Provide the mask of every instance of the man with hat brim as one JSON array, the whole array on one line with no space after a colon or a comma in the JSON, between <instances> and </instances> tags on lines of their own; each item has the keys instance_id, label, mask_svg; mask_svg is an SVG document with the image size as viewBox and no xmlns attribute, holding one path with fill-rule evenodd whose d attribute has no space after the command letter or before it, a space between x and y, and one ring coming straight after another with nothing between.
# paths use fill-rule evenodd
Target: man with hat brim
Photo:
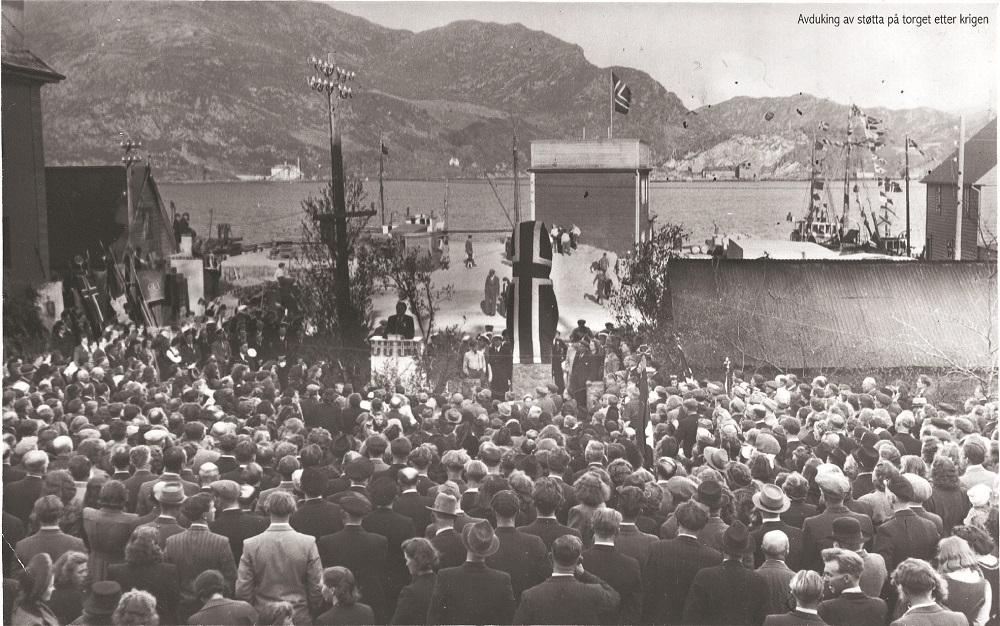
<instances>
[{"instance_id":1,"label":"man with hat brim","mask_svg":"<svg viewBox=\"0 0 1000 626\"><path fill-rule=\"evenodd\" d=\"M165 549L167 539L172 536L184 532L184 528L177 522L181 512L181 506L186 499L182 485L177 482L159 482L154 485L153 494L156 502L159 506L160 513L153 521L142 525L156 528L159 535L159 544L161 549Z\"/></svg>"},{"instance_id":2,"label":"man with hat brim","mask_svg":"<svg viewBox=\"0 0 1000 626\"><path fill-rule=\"evenodd\" d=\"M83 612L81 616L69 624L73 625L94 626L103 626L111 623L111 619L122 593L121 585L114 581L100 581L92 583L91 590L83 604Z\"/></svg>"},{"instance_id":3,"label":"man with hat brim","mask_svg":"<svg viewBox=\"0 0 1000 626\"><path fill-rule=\"evenodd\" d=\"M753 494L752 499L754 506L761 514L762 524L751 532L755 547L755 567L760 567L766 558L762 548L763 539L765 534L775 530L783 532L788 540L788 551L784 561L790 569L797 572L800 568L800 563L802 548L802 531L781 521L781 514L790 508L790 500L780 487L770 484L764 484L757 493Z\"/></svg>"},{"instance_id":4,"label":"man with hat brim","mask_svg":"<svg viewBox=\"0 0 1000 626\"><path fill-rule=\"evenodd\" d=\"M433 504L426 508L432 513L434 534L431 538L432 545L438 550L440 557L439 562L441 567L456 567L462 564L465 557L465 549L461 536L455 527L458 515L462 512L457 498L449 493L438 493Z\"/></svg>"},{"instance_id":5,"label":"man with hat brim","mask_svg":"<svg viewBox=\"0 0 1000 626\"><path fill-rule=\"evenodd\" d=\"M322 537L317 544L323 568L338 566L346 567L353 573L365 603L372 607L377 616L384 616L387 611L387 606L383 582L387 569L387 551L388 541L385 536L365 530L362 525L362 521L373 509L370 501L356 494L352 494L340 500L339 504L343 511L344 528L339 532Z\"/></svg>"},{"instance_id":6,"label":"man with hat brim","mask_svg":"<svg viewBox=\"0 0 1000 626\"><path fill-rule=\"evenodd\" d=\"M841 517L834 521L830 537L834 547L852 551L862 558L863 564L863 570L859 584L863 592L870 597L880 597L885 581L888 575L884 559L880 554L867 552L863 546L865 540L859 522L851 517Z\"/></svg>"},{"instance_id":7,"label":"man with hat brim","mask_svg":"<svg viewBox=\"0 0 1000 626\"><path fill-rule=\"evenodd\" d=\"M515 608L515 604L510 576L505 572L495 570L487 566L486 559L499 551L500 542L489 522L484 520L464 527L461 537L462 544L466 551L465 561L458 566L440 569L434 586L427 617L427 624L484 624L489 623L506 624L511 622ZM449 494L439 494L438 499Z\"/></svg>"},{"instance_id":8,"label":"man with hat brim","mask_svg":"<svg viewBox=\"0 0 1000 626\"><path fill-rule=\"evenodd\" d=\"M768 592L767 584L761 576L743 566L742 557L750 546L751 536L746 526L737 519L725 532L723 538L724 562L720 565L703 569L694 578L684 607L683 622L691 624L759 624L764 622Z\"/></svg>"},{"instance_id":9,"label":"man with hat brim","mask_svg":"<svg viewBox=\"0 0 1000 626\"><path fill-rule=\"evenodd\" d=\"M852 511L843 503L850 490L850 484L847 478L841 473L829 471L817 475L815 482L821 489L826 505L822 513L806 519L803 523L803 546L801 567L818 571L822 570L821 550L832 547L832 542L829 538L834 521L841 517L853 517L858 521L866 541L874 535L873 523L868 515Z\"/></svg>"},{"instance_id":10,"label":"man with hat brim","mask_svg":"<svg viewBox=\"0 0 1000 626\"><path fill-rule=\"evenodd\" d=\"M940 537L934 523L917 515L910 507L915 501L913 486L905 476L900 474L892 477L888 483L887 495L893 508L893 516L877 528L874 544L874 551L882 555L889 571L893 570L897 564L908 558L915 558L929 561L934 558L938 541Z\"/></svg>"}]
</instances>

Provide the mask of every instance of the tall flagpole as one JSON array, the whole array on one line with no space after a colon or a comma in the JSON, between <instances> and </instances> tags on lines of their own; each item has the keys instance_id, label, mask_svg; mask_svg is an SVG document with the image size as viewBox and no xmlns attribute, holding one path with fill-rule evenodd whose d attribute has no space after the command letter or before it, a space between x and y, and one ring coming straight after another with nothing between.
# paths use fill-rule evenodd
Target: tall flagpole
<instances>
[{"instance_id":1,"label":"tall flagpole","mask_svg":"<svg viewBox=\"0 0 1000 626\"><path fill-rule=\"evenodd\" d=\"M906 220L906 256L911 257L911 250L910 197L910 177L908 159L910 139L907 134L905 138L905 184Z\"/></svg>"},{"instance_id":2,"label":"tall flagpole","mask_svg":"<svg viewBox=\"0 0 1000 626\"><path fill-rule=\"evenodd\" d=\"M379 141L379 190L380 202L381 224L383 227L385 224L385 216L384 193L383 181L384 163L384 146L382 133L380 130Z\"/></svg>"},{"instance_id":3,"label":"tall flagpole","mask_svg":"<svg viewBox=\"0 0 1000 626\"><path fill-rule=\"evenodd\" d=\"M613 68L611 71L611 81L612 89L610 90L609 105L609 118L610 122L609 129L609 139L613 139L613 128L614 100L614 89Z\"/></svg>"}]
</instances>

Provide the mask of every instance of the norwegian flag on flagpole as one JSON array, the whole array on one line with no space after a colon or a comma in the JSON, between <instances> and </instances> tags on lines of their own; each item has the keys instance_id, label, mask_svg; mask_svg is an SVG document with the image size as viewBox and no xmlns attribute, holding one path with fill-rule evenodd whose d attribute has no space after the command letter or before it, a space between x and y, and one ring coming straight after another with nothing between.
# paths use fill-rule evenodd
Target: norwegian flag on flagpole
<instances>
[{"instance_id":1,"label":"norwegian flag on flagpole","mask_svg":"<svg viewBox=\"0 0 1000 626\"><path fill-rule=\"evenodd\" d=\"M631 95L630 89L616 74L612 73L612 90L614 111L624 114L628 113L630 109Z\"/></svg>"}]
</instances>

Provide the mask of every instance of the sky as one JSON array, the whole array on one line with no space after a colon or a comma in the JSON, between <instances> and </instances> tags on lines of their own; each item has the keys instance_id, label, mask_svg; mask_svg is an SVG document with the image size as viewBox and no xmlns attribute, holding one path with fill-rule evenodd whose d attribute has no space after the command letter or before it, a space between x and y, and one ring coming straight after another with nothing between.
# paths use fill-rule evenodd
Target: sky
<instances>
[{"instance_id":1,"label":"sky","mask_svg":"<svg viewBox=\"0 0 1000 626\"><path fill-rule=\"evenodd\" d=\"M928 107L954 112L988 109L997 111L998 4L771 4L548 2L400 2L350 1L332 3L336 8L391 28L423 31L463 19L521 24L581 46L588 60L598 67L617 65L642 69L683 100L688 108L718 103L735 96L786 96L804 92L843 103L894 108ZM960 15L986 16L990 23L975 26L959 23ZM846 23L844 17L881 16L882 24ZM814 16L839 18L841 23L798 23ZM954 24L933 24L937 16L954 17ZM897 16L900 23L890 24L890 17Z\"/></svg>"}]
</instances>

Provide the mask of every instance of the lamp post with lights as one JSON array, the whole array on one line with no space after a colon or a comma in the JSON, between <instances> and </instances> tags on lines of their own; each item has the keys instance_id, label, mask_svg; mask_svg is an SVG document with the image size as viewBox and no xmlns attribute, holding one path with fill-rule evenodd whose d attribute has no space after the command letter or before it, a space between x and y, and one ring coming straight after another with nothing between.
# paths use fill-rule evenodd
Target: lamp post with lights
<instances>
[{"instance_id":1,"label":"lamp post with lights","mask_svg":"<svg viewBox=\"0 0 1000 626\"><path fill-rule=\"evenodd\" d=\"M331 191L333 206L333 215L318 215L323 237L334 250L335 262L334 272L338 326L342 329L341 336L345 341L354 334L355 328L350 298L349 255L347 236L347 217L342 146L342 140L335 118L336 102L353 97L353 90L349 83L355 79L356 73L335 65L332 52L325 59L310 57L309 62L316 73L307 79L311 89L326 96L329 120L331 171ZM334 242L330 242L326 234L331 230L322 223L332 219L334 223Z\"/></svg>"}]
</instances>

